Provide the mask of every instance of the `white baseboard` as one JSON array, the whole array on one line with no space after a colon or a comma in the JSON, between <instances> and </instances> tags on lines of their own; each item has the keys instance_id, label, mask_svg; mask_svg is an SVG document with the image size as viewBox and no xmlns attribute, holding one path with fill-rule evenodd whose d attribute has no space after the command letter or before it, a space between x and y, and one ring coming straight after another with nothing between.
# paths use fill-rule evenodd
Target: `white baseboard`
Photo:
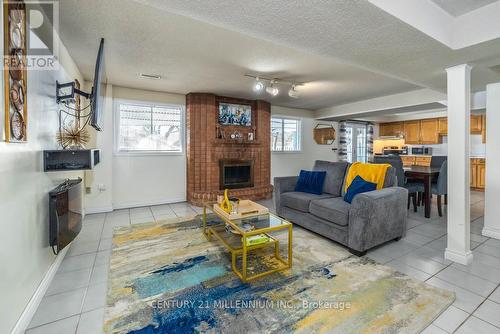
<instances>
[{"instance_id":1,"label":"white baseboard","mask_svg":"<svg viewBox=\"0 0 500 334\"><path fill-rule=\"evenodd\" d=\"M50 267L29 301L20 317L12 330L11 334L21 334L25 332L29 325L41 301L50 285L62 262L69 248L69 245L59 253Z\"/></svg>"},{"instance_id":2,"label":"white baseboard","mask_svg":"<svg viewBox=\"0 0 500 334\"><path fill-rule=\"evenodd\" d=\"M451 261L464 265L468 265L468 264L472 263L473 257L473 255L471 251L465 252L466 253L454 251L447 248L445 251L444 258Z\"/></svg>"},{"instance_id":3,"label":"white baseboard","mask_svg":"<svg viewBox=\"0 0 500 334\"><path fill-rule=\"evenodd\" d=\"M113 205L113 209L117 210L118 209L123 209L139 207L150 206L168 204L177 203L186 201L186 197L181 197L183 198L162 199L158 200L138 201L130 202L118 203L114 203Z\"/></svg>"},{"instance_id":4,"label":"white baseboard","mask_svg":"<svg viewBox=\"0 0 500 334\"><path fill-rule=\"evenodd\" d=\"M85 214L88 215L90 214L105 213L114 211L112 206L109 206L105 207L99 207L89 208L85 208Z\"/></svg>"},{"instance_id":5,"label":"white baseboard","mask_svg":"<svg viewBox=\"0 0 500 334\"><path fill-rule=\"evenodd\" d=\"M486 227L483 227L482 234L484 236L492 238L499 239L500 241L500 230L498 229Z\"/></svg>"}]
</instances>

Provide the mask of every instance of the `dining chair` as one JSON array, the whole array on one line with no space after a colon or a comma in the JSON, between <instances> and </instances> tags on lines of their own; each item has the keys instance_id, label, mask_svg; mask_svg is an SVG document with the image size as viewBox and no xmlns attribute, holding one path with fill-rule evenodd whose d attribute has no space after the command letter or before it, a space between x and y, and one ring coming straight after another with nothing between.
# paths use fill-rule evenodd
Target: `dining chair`
<instances>
[{"instance_id":1,"label":"dining chair","mask_svg":"<svg viewBox=\"0 0 500 334\"><path fill-rule=\"evenodd\" d=\"M445 161L447 161L447 156L432 156L431 161L431 167L440 168ZM445 194L444 197L444 204L447 205L447 194ZM438 181L433 181L433 183L436 183Z\"/></svg>"},{"instance_id":2,"label":"dining chair","mask_svg":"<svg viewBox=\"0 0 500 334\"><path fill-rule=\"evenodd\" d=\"M447 205L447 160L443 161L440 167L439 175L436 182L431 184L431 195L437 195L437 199L438 213L441 218L443 216L442 211L442 198L444 195L445 201L444 205ZM424 189L423 185L418 187L417 191L423 193Z\"/></svg>"},{"instance_id":3,"label":"dining chair","mask_svg":"<svg viewBox=\"0 0 500 334\"><path fill-rule=\"evenodd\" d=\"M408 192L408 197L407 208L410 209L410 200L412 199L414 210L416 213L417 209L417 193L419 189L418 184L412 183L408 183L405 174L403 167L403 163L400 156L374 156L374 162L379 164L386 163L390 164L396 170L397 182L399 187L407 188Z\"/></svg>"},{"instance_id":4,"label":"dining chair","mask_svg":"<svg viewBox=\"0 0 500 334\"><path fill-rule=\"evenodd\" d=\"M431 159L431 167L434 168L440 168L445 160L446 162L447 160L447 156L432 156Z\"/></svg>"}]
</instances>

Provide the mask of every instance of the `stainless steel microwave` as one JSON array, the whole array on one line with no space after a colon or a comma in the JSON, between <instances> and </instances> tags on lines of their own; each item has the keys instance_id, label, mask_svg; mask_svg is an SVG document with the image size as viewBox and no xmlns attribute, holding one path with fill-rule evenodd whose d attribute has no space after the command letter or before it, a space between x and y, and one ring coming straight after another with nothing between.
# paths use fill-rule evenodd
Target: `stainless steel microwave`
<instances>
[{"instance_id":1,"label":"stainless steel microwave","mask_svg":"<svg viewBox=\"0 0 500 334\"><path fill-rule=\"evenodd\" d=\"M432 149L431 147L427 147L421 146L423 147L412 147L411 150L411 154L414 155L432 155Z\"/></svg>"}]
</instances>

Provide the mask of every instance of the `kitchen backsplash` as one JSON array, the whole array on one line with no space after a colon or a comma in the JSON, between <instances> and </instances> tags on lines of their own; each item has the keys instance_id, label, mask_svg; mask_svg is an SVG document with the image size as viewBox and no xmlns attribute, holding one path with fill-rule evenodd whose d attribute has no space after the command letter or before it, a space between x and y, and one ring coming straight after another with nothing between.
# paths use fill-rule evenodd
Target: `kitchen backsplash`
<instances>
[{"instance_id":1,"label":"kitchen backsplash","mask_svg":"<svg viewBox=\"0 0 500 334\"><path fill-rule=\"evenodd\" d=\"M470 150L470 155L476 157L481 157L485 156L485 144L482 143L482 135L471 135ZM423 146L432 148L432 155L447 155L448 151L448 136L443 136L441 144L429 145L407 145L409 148L414 147L419 147ZM382 153L382 148L385 146L402 146L404 142L403 140L375 140L374 145L374 153Z\"/></svg>"},{"instance_id":2,"label":"kitchen backsplash","mask_svg":"<svg viewBox=\"0 0 500 334\"><path fill-rule=\"evenodd\" d=\"M485 144L482 143L482 135L471 135L470 150L470 156L478 156L480 157L485 156ZM409 147L416 146L416 147L421 146L432 147L432 155L447 155L448 151L448 136L443 136L441 144L429 145L408 145Z\"/></svg>"}]
</instances>

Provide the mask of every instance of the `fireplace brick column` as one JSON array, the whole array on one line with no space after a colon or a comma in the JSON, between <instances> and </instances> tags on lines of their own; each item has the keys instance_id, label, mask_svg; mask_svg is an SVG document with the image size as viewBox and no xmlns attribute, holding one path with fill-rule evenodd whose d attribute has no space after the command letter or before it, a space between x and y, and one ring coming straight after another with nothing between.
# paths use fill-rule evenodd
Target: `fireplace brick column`
<instances>
[{"instance_id":1,"label":"fireplace brick column","mask_svg":"<svg viewBox=\"0 0 500 334\"><path fill-rule=\"evenodd\" d=\"M231 189L229 194L240 198L257 200L271 198L273 189L270 183L270 121L271 115L269 102L257 100L248 100L218 96L206 93L191 93L186 96L187 156L187 201L198 205L208 201L215 201L218 194L222 194L223 190L219 188L219 160L224 159L254 160L254 186L250 188ZM252 105L252 127L232 126L222 126L221 128L227 135L225 139L217 138L216 129L218 122L218 102ZM233 140L228 137L232 131L237 131L243 134L244 140ZM254 141L246 140L248 132L253 132L255 126L255 136Z\"/></svg>"}]
</instances>

